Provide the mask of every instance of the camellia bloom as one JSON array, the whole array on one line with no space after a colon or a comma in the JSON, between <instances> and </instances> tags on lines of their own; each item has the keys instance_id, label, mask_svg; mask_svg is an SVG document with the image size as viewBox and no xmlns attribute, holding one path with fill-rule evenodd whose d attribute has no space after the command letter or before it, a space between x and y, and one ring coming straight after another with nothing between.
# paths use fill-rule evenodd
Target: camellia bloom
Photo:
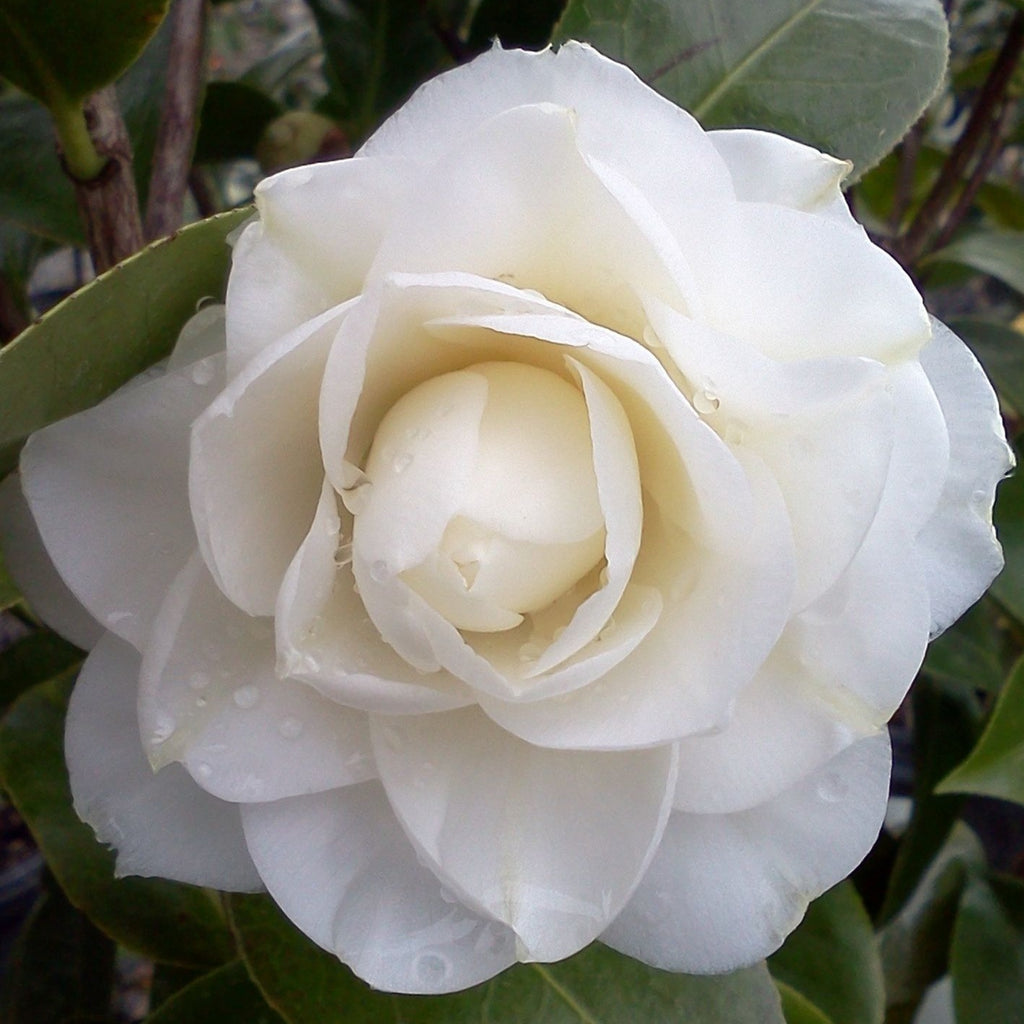
<instances>
[{"instance_id":1,"label":"camellia bloom","mask_svg":"<svg viewBox=\"0 0 1024 1024\"><path fill-rule=\"evenodd\" d=\"M95 407L32 436L6 503L9 563L42 612L91 649L67 718L67 755L77 810L118 853L118 870L238 890L266 888L295 925L378 988L434 993L471 986L518 960L557 960L597 939L658 967L691 972L727 972L771 953L817 896L851 871L872 845L885 809L890 762L886 723L914 678L928 640L981 594L1002 563L990 521L994 487L1011 464L992 390L967 348L927 315L909 279L851 218L838 187L849 165L773 134L745 130L704 132L692 118L590 48L573 44L538 54L496 50L423 86L350 160L282 172L257 188L258 216L237 237L225 309L206 308L189 324L169 361Z\"/></svg>"}]
</instances>

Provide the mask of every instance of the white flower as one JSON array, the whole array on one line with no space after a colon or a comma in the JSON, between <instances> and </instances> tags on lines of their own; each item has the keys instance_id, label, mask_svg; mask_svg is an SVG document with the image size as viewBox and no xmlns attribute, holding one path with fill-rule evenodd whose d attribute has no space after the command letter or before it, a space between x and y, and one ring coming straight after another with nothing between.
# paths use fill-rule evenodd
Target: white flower
<instances>
[{"instance_id":1,"label":"white flower","mask_svg":"<svg viewBox=\"0 0 1024 1024\"><path fill-rule=\"evenodd\" d=\"M553 53L492 52L427 84L350 160L284 172L258 187L259 216L236 241L223 328L216 308L190 323L170 361L91 410L38 432L25 447L20 477L31 519L7 488L8 559L41 610L92 649L70 707L66 750L78 812L118 851L118 869L233 889L266 888L297 926L379 988L417 992L451 991L488 978L516 960L558 960L597 938L653 965L689 972L727 972L777 948L812 899L851 871L872 845L885 811L890 763L885 724L912 681L927 641L980 595L1002 563L990 522L994 485L1011 464L992 390L965 346L928 317L909 279L851 218L838 189L848 165L775 135L745 130L708 132L621 67L580 44ZM32 539L32 518L62 581L103 629L86 626Z\"/></svg>"}]
</instances>

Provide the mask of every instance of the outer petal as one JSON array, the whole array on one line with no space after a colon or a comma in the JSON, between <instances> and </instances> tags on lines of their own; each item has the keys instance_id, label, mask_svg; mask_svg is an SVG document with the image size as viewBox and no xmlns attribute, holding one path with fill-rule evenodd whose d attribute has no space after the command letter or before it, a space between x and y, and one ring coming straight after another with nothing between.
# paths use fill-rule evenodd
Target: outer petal
<instances>
[{"instance_id":1,"label":"outer petal","mask_svg":"<svg viewBox=\"0 0 1024 1024\"><path fill-rule=\"evenodd\" d=\"M391 804L421 857L469 903L514 928L521 945L519 959L550 961L572 954L596 937L629 897L654 853L667 816L675 777L675 756L671 746L636 752L601 754L544 750L525 744L489 723L478 711L470 709L430 716L371 718L376 760Z\"/></svg>"},{"instance_id":2,"label":"outer petal","mask_svg":"<svg viewBox=\"0 0 1024 1024\"><path fill-rule=\"evenodd\" d=\"M236 241L227 294L228 370L232 377L255 355L308 320L357 294L404 186L403 161L386 159L373 160L352 159L291 169L264 180L255 189L260 219L249 224Z\"/></svg>"},{"instance_id":3,"label":"outer petal","mask_svg":"<svg viewBox=\"0 0 1024 1024\"><path fill-rule=\"evenodd\" d=\"M417 713L462 706L472 701L467 687L444 670L423 675L386 644L371 621L356 589L351 564L351 545L344 554L341 516L334 490L325 479L316 517L282 583L275 619L280 672L305 681L336 702L371 711ZM347 533L351 537L351 516Z\"/></svg>"},{"instance_id":4,"label":"outer petal","mask_svg":"<svg viewBox=\"0 0 1024 1024\"><path fill-rule=\"evenodd\" d=\"M217 797L237 802L279 799L361 781L374 775L365 716L327 700L302 682L276 677L272 623L246 617L221 594L196 553L170 589L142 663L139 717L144 747L155 768L180 760L199 785Z\"/></svg>"},{"instance_id":5,"label":"outer petal","mask_svg":"<svg viewBox=\"0 0 1024 1024\"><path fill-rule=\"evenodd\" d=\"M862 232L862 228L854 219L839 187L853 167L851 161L840 160L775 133L749 129L729 129L708 132L708 137L728 166L737 198L743 202L760 202L777 204L827 217Z\"/></svg>"},{"instance_id":6,"label":"outer petal","mask_svg":"<svg viewBox=\"0 0 1024 1024\"><path fill-rule=\"evenodd\" d=\"M603 942L656 967L694 973L724 973L749 964L774 951L802 917L809 901L846 876L871 848L882 822L887 800L890 758L887 734L882 733L855 743L818 771L764 805L730 815L673 814L656 857L631 902L601 938Z\"/></svg>"},{"instance_id":7,"label":"outer petal","mask_svg":"<svg viewBox=\"0 0 1024 1024\"><path fill-rule=\"evenodd\" d=\"M1004 563L994 531L991 516L996 484L1013 468L1013 454L1006 442L995 395L984 373L966 346L940 322L933 320L934 338L921 354L921 362L936 393L949 430L950 446L949 474L934 514L918 535L918 550L924 560L932 602L932 635L941 632L981 596Z\"/></svg>"},{"instance_id":8,"label":"outer petal","mask_svg":"<svg viewBox=\"0 0 1024 1024\"><path fill-rule=\"evenodd\" d=\"M178 765L153 774L140 745L135 707L140 658L134 649L108 633L93 650L83 667L71 699L66 726L66 754L75 808L80 817L94 828L100 841L117 846L117 875L157 876L225 890L253 891L262 887L246 848L237 808L203 792Z\"/></svg>"},{"instance_id":9,"label":"outer petal","mask_svg":"<svg viewBox=\"0 0 1024 1024\"><path fill-rule=\"evenodd\" d=\"M195 546L194 534L187 499L188 428L217 392L220 381L220 357L212 357L177 372L138 378L97 406L38 431L28 440L21 457L22 486L47 550L64 581L90 613L107 628L141 649L166 589Z\"/></svg>"},{"instance_id":10,"label":"outer petal","mask_svg":"<svg viewBox=\"0 0 1024 1024\"><path fill-rule=\"evenodd\" d=\"M104 629L73 595L57 572L44 546L37 527L22 493L19 473L13 473L0 483L0 535L3 539L4 556L6 567L33 609L50 627L82 649L91 649L104 633Z\"/></svg>"},{"instance_id":11,"label":"outer petal","mask_svg":"<svg viewBox=\"0 0 1024 1024\"><path fill-rule=\"evenodd\" d=\"M460 905L419 860L399 826L378 783L370 782L332 792L243 807L243 819L249 848L272 895L293 922L320 945L336 954L372 986L390 991L427 994L456 991L488 979L515 962L515 941L511 930Z\"/></svg>"},{"instance_id":12,"label":"outer petal","mask_svg":"<svg viewBox=\"0 0 1024 1024\"><path fill-rule=\"evenodd\" d=\"M316 404L328 350L348 307L342 305L305 324L261 352L223 391L193 426L188 486L200 549L213 576L225 594L250 615L271 615L283 575L312 520L323 473L318 443Z\"/></svg>"}]
</instances>

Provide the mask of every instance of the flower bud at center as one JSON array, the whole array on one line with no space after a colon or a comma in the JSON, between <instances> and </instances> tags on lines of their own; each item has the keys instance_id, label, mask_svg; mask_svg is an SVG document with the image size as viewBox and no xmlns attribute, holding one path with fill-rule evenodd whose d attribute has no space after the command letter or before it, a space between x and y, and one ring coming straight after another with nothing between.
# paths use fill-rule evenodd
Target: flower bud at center
<instances>
[{"instance_id":1,"label":"flower bud at center","mask_svg":"<svg viewBox=\"0 0 1024 1024\"><path fill-rule=\"evenodd\" d=\"M391 408L378 427L365 468L377 498L355 519L354 544L372 536L377 546L364 557L388 563L414 591L458 629L492 632L515 628L527 613L539 611L561 596L600 562L604 554L605 530L594 468L588 411L582 392L552 371L521 363L489 362L432 378L408 392ZM410 533L430 542L425 550L407 542ZM411 521L409 509L423 510L416 523ZM388 539L392 550L406 555L387 558ZM392 528L404 536L387 535Z\"/></svg>"}]
</instances>

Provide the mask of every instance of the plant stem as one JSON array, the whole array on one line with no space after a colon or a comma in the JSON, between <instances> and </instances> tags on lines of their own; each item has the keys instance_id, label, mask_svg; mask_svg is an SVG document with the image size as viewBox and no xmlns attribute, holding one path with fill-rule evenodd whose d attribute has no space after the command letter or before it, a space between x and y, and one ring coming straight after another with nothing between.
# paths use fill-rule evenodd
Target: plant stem
<instances>
[{"instance_id":1,"label":"plant stem","mask_svg":"<svg viewBox=\"0 0 1024 1024\"><path fill-rule=\"evenodd\" d=\"M72 103L67 105L53 105L50 110L66 169L73 178L84 181L98 177L107 162L97 151L89 132L83 105Z\"/></svg>"},{"instance_id":2,"label":"plant stem","mask_svg":"<svg viewBox=\"0 0 1024 1024\"><path fill-rule=\"evenodd\" d=\"M85 104L85 119L91 143L102 160L99 172L87 178L80 177L64 153L65 166L74 184L76 197L85 228L91 256L97 273L101 273L121 260L139 250L144 243L132 162L132 151L114 87L108 86L94 94Z\"/></svg>"},{"instance_id":3,"label":"plant stem","mask_svg":"<svg viewBox=\"0 0 1024 1024\"><path fill-rule=\"evenodd\" d=\"M979 93L967 124L954 145L934 185L922 204L903 238L899 240L897 250L905 266L912 266L924 254L930 238L944 227L943 213L954 199L964 175L978 153L983 150L993 119L993 112L1000 110L1014 71L1024 49L1024 12L1016 11L994 64Z\"/></svg>"},{"instance_id":4,"label":"plant stem","mask_svg":"<svg viewBox=\"0 0 1024 1024\"><path fill-rule=\"evenodd\" d=\"M175 0L172 12L172 40L168 61L160 124L155 147L146 214L145 233L150 240L169 234L181 226L184 199L187 189L195 134L196 112L202 87L206 5L204 0Z\"/></svg>"}]
</instances>

